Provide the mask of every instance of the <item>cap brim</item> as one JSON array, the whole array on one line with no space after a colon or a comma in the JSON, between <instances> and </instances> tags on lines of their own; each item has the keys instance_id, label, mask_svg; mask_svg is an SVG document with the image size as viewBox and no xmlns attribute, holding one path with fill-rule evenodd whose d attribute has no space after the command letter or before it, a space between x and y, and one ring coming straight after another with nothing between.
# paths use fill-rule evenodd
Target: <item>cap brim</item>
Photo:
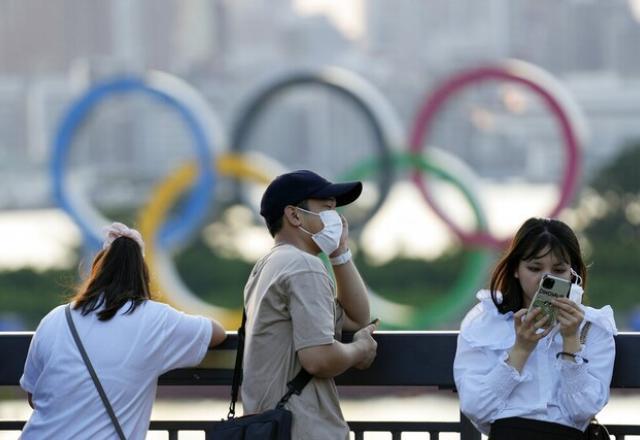
<instances>
[{"instance_id":1,"label":"cap brim","mask_svg":"<svg viewBox=\"0 0 640 440\"><path fill-rule=\"evenodd\" d=\"M350 204L358 198L362 191L362 182L346 182L344 183L337 183L326 186L320 190L313 193L309 198L316 198L320 199L331 198L335 198L336 202L336 206L342 206Z\"/></svg>"}]
</instances>

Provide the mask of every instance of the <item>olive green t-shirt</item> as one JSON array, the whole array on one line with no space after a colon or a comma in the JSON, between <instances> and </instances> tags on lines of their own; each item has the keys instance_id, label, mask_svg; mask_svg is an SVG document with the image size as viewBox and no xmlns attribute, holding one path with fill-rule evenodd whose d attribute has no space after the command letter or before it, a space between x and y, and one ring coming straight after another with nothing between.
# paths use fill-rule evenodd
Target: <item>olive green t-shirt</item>
<instances>
[{"instance_id":1,"label":"olive green t-shirt","mask_svg":"<svg viewBox=\"0 0 640 440\"><path fill-rule=\"evenodd\" d=\"M243 367L244 372L241 392L244 414L251 414L273 409L287 390L286 384L302 369L296 351L307 347L332 344L341 332L343 312L336 300L334 283L320 259L288 244L282 244L275 247L254 266L244 290L244 300L247 316ZM334 380L314 377L306 386L299 396L293 395L286 406L293 414L292 438L303 440L337 440L348 439L349 430L342 414Z\"/></svg>"}]
</instances>

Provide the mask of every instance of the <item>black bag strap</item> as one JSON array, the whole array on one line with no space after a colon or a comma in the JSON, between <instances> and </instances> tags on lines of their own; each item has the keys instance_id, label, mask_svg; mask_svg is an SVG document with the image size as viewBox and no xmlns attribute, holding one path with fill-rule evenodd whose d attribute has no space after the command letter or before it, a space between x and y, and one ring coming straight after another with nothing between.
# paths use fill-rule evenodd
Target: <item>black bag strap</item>
<instances>
[{"instance_id":1,"label":"black bag strap","mask_svg":"<svg viewBox=\"0 0 640 440\"><path fill-rule=\"evenodd\" d=\"M70 303L65 306L65 313L67 322L79 351L87 368L102 401L120 440L126 440L126 438L119 423L111 405L93 367L79 336L71 315Z\"/></svg>"},{"instance_id":2,"label":"black bag strap","mask_svg":"<svg viewBox=\"0 0 640 440\"><path fill-rule=\"evenodd\" d=\"M235 405L237 401L239 390L242 383L243 376L243 372L242 368L244 351L246 316L246 311L243 307L243 313L241 326L238 330L238 336L237 351L233 377L231 395L231 401L227 418L231 419L235 417ZM276 408L282 408L292 395L299 395L307 384L314 377L303 368L297 374L287 385L288 390L278 403Z\"/></svg>"}]
</instances>

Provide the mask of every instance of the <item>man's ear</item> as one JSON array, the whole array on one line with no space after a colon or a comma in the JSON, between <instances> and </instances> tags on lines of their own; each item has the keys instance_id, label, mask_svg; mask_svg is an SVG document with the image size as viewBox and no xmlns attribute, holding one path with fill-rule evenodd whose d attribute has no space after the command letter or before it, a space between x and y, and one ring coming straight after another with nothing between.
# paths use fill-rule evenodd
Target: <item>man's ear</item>
<instances>
[{"instance_id":1,"label":"man's ear","mask_svg":"<svg viewBox=\"0 0 640 440\"><path fill-rule=\"evenodd\" d=\"M294 227L298 227L302 224L298 210L294 206L290 205L284 208L283 221L287 221L291 225Z\"/></svg>"}]
</instances>

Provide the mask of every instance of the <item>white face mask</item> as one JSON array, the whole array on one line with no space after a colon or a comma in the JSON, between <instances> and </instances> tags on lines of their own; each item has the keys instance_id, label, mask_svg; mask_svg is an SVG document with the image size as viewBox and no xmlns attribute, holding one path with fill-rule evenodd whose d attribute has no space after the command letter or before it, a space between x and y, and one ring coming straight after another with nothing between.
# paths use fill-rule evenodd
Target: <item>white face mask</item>
<instances>
[{"instance_id":1,"label":"white face mask","mask_svg":"<svg viewBox=\"0 0 640 440\"><path fill-rule=\"evenodd\" d=\"M297 207L297 209L315 215L319 216L324 226L322 230L314 234L299 226L301 230L310 235L312 239L324 253L328 256L336 250L339 246L342 233L342 221L340 215L334 210L325 210L317 213Z\"/></svg>"},{"instance_id":2,"label":"white face mask","mask_svg":"<svg viewBox=\"0 0 640 440\"><path fill-rule=\"evenodd\" d=\"M571 285L569 296L569 298L577 304L582 304L582 298L584 291L581 285L582 283L582 278L575 272L573 268L570 269L571 275L576 279Z\"/></svg>"},{"instance_id":3,"label":"white face mask","mask_svg":"<svg viewBox=\"0 0 640 440\"><path fill-rule=\"evenodd\" d=\"M584 290L583 289L580 285L573 283L571 286L569 295L569 299L576 303L577 304L581 304L582 302L582 298Z\"/></svg>"}]
</instances>

